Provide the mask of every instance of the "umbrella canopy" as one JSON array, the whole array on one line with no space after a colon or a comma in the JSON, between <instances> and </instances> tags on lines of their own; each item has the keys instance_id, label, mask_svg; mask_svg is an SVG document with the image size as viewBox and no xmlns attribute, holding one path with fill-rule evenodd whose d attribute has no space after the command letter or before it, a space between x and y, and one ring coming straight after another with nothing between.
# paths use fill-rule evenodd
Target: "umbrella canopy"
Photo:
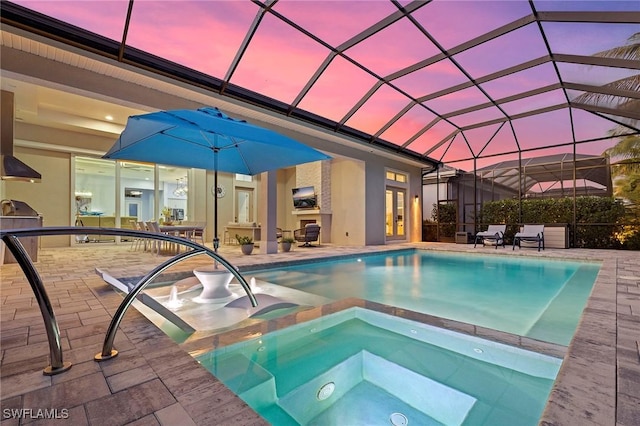
<instances>
[{"instance_id":1,"label":"umbrella canopy","mask_svg":"<svg viewBox=\"0 0 640 426\"><path fill-rule=\"evenodd\" d=\"M295 140L271 130L229 117L216 108L205 107L195 110L181 110L163 111L129 117L125 128L112 148L102 158L133 160L251 175L308 162L332 158ZM213 164L217 159L218 165Z\"/></svg>"},{"instance_id":2,"label":"umbrella canopy","mask_svg":"<svg viewBox=\"0 0 640 426\"><path fill-rule=\"evenodd\" d=\"M112 148L102 158L150 162L184 167L214 170L217 184L217 171L251 175L313 161L323 160L332 158L327 155L279 133L228 116L216 108L205 107L195 110L177 110L163 111L129 117L125 128ZM215 201L214 236L214 247L217 248L217 197L213 197Z\"/></svg>"}]
</instances>

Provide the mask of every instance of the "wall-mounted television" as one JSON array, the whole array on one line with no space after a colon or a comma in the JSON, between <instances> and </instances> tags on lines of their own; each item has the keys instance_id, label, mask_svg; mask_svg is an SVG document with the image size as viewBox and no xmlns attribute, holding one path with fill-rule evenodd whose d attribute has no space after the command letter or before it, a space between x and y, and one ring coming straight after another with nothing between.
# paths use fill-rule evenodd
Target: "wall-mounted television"
<instances>
[{"instance_id":1,"label":"wall-mounted television","mask_svg":"<svg viewBox=\"0 0 640 426\"><path fill-rule=\"evenodd\" d=\"M305 187L296 188L292 189L293 199L293 204L294 208L298 209L302 209L317 208L317 197L313 186L309 186Z\"/></svg>"}]
</instances>

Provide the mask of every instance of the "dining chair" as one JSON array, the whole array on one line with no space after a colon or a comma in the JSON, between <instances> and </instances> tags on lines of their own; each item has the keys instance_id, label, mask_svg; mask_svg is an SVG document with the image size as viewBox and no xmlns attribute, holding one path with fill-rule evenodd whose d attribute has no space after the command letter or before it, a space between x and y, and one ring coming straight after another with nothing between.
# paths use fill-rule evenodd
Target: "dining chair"
<instances>
[{"instance_id":1,"label":"dining chair","mask_svg":"<svg viewBox=\"0 0 640 426\"><path fill-rule=\"evenodd\" d=\"M144 238L138 237L134 237L131 241L131 245L130 250L135 251L139 250L142 246L144 248L143 251L146 251L146 239ZM130 224L131 224L133 229L139 231L144 230L144 229L140 227L140 222L132 220L131 219Z\"/></svg>"},{"instance_id":2,"label":"dining chair","mask_svg":"<svg viewBox=\"0 0 640 426\"><path fill-rule=\"evenodd\" d=\"M143 241L143 250L146 251L152 250L151 249L152 242L147 238L144 238ZM138 229L142 231L149 231L148 227L144 221L137 221L137 229Z\"/></svg>"},{"instance_id":3,"label":"dining chair","mask_svg":"<svg viewBox=\"0 0 640 426\"><path fill-rule=\"evenodd\" d=\"M204 239L204 234L206 226L206 223L202 222L196 222L193 229L191 230L189 235L189 239L195 242L197 242L203 245L205 244Z\"/></svg>"},{"instance_id":4,"label":"dining chair","mask_svg":"<svg viewBox=\"0 0 640 426\"><path fill-rule=\"evenodd\" d=\"M163 246L163 241L153 239L150 243L150 251L155 254L159 255ZM145 224L147 231L155 233L161 234L162 232L157 221L146 221Z\"/></svg>"}]
</instances>

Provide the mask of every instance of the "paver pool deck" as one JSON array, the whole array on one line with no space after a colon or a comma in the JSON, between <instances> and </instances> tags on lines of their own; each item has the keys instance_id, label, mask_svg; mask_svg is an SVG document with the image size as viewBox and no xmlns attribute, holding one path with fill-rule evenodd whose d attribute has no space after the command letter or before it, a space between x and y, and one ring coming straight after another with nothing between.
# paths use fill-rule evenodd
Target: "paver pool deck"
<instances>
[{"instance_id":1,"label":"paver pool deck","mask_svg":"<svg viewBox=\"0 0 640 426\"><path fill-rule=\"evenodd\" d=\"M0 389L2 424L145 425L264 425L268 423L196 362L192 356L199 342L176 343L133 307L125 314L114 343L120 355L104 362L94 362L94 355L100 352L108 325L123 297L95 273L95 268L122 271L122 275L145 272L168 258L130 249L130 244L88 243L76 247L41 249L36 266L51 300L60 331L64 360L74 364L70 370L54 376L43 375L43 370L49 363L49 347L42 317L32 290L18 265L8 264L0 266L0 351ZM344 247L326 244L316 248L296 248L288 253L242 255L238 246L223 246L219 252L233 264L241 268L415 247L427 250L466 252L500 256L521 256L600 261L602 266L575 336L568 348L542 344L520 337L368 302L352 299L270 320L257 320L247 327L222 333L209 340L214 346L258 332L267 332L353 305L359 305L524 347L564 356L564 361L539 424L548 425L640 425L640 251L570 249L548 249L542 252L531 249L498 249L443 243L416 243L362 247ZM182 267L191 268L198 260L187 260ZM44 408L58 420L45 419Z\"/></svg>"}]
</instances>

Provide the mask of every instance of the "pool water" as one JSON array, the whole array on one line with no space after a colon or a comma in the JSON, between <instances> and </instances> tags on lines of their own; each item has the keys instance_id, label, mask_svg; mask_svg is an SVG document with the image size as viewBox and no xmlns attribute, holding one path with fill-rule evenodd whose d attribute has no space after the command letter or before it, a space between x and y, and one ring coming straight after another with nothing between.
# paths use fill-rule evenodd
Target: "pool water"
<instances>
[{"instance_id":1,"label":"pool water","mask_svg":"<svg viewBox=\"0 0 640 426\"><path fill-rule=\"evenodd\" d=\"M361 308L351 308L344 311L290 327L198 356L197 360L273 425L391 425L395 424L436 425L537 425L561 363L559 359Z\"/></svg>"},{"instance_id":2,"label":"pool water","mask_svg":"<svg viewBox=\"0 0 640 426\"><path fill-rule=\"evenodd\" d=\"M246 273L261 280L336 300L355 297L437 316L456 320L563 345L568 345L573 335L600 268L600 263L575 262L466 254L445 254L417 250L390 254L385 254L314 263Z\"/></svg>"}]
</instances>

